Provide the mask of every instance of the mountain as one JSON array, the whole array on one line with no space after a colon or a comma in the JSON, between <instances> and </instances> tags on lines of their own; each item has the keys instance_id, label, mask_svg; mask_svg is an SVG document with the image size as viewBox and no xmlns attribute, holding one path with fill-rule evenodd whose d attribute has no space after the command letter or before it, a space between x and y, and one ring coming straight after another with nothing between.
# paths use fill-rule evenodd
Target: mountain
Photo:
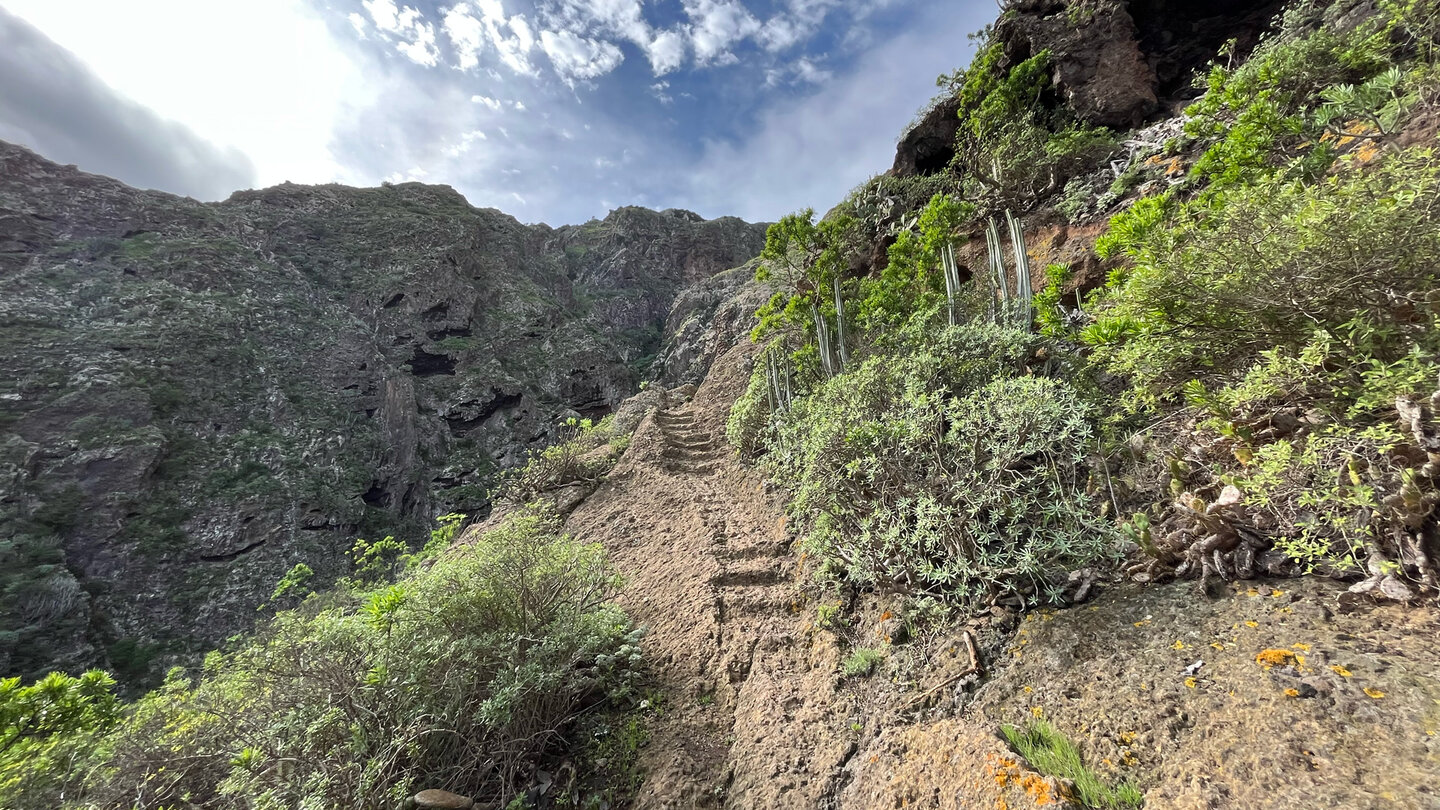
<instances>
[{"instance_id":1,"label":"mountain","mask_svg":"<svg viewBox=\"0 0 1440 810\"><path fill-rule=\"evenodd\" d=\"M326 581L342 573L354 537L423 531L435 516L452 511L483 516L496 475L555 438L564 417L602 417L639 386L661 350L661 330L679 289L749 260L763 245L764 227L729 217L707 221L689 211L624 208L580 226L525 225L496 210L474 208L450 187L406 183L369 189L290 185L239 193L213 204L147 191L49 162L19 146L0 143L0 563L6 603L0 615L0 672L26 674L102 663L134 678L151 671L151 661L211 647L251 624L277 578L302 561Z\"/></svg>"}]
</instances>

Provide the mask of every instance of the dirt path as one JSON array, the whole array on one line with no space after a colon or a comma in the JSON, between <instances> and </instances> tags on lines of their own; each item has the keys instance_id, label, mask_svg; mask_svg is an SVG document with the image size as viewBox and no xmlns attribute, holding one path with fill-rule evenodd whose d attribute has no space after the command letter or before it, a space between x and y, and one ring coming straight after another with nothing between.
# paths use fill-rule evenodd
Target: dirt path
<instances>
[{"instance_id":1,"label":"dirt path","mask_svg":"<svg viewBox=\"0 0 1440 810\"><path fill-rule=\"evenodd\" d=\"M630 447L605 484L571 514L567 528L581 538L602 542L628 581L622 601L635 620L647 627L646 654L669 698L640 763L647 777L636 807L837 808L851 777L850 763L877 725L861 691L843 689L836 638L812 626L814 608L795 585L796 565L779 495L771 494L756 471L739 463L723 439L724 422L735 393L749 376L742 348L719 360L691 403L675 403L648 416L637 428ZM992 737L968 743L965 773L990 781L980 762L1003 751ZM1009 807L1024 807L1023 792ZM955 785L957 772L945 777Z\"/></svg>"},{"instance_id":2,"label":"dirt path","mask_svg":"<svg viewBox=\"0 0 1440 810\"><path fill-rule=\"evenodd\" d=\"M730 790L735 770L729 764L737 747L735 712L748 681L782 663L789 670L788 629L794 622L790 551L778 499L766 494L761 479L736 462L723 439L724 410L711 400L724 374L717 374L690 403L677 403L646 418L636 430L630 449L604 485L571 515L568 527L579 536L604 543L617 567L629 577L623 601L635 620L647 627L646 652L669 698L643 762L648 778L640 803L642 807L722 806Z\"/></svg>"},{"instance_id":3,"label":"dirt path","mask_svg":"<svg viewBox=\"0 0 1440 810\"><path fill-rule=\"evenodd\" d=\"M635 807L829 810L909 807L996 810L1067 807L1058 782L1030 773L997 738L998 724L1044 715L1080 744L1090 762L1108 778L1132 778L1146 791L1149 808L1440 808L1433 784L1440 762L1440 617L1433 609L1376 608L1333 610L1339 585L1318 580L1246 584L1220 600L1199 597L1193 584L1112 587L1093 602L1065 610L987 616L892 648L883 638L884 601L869 595L850 607L849 626L836 632L815 627L816 606L800 587L781 497L734 457L722 438L728 407L748 377L743 346L719 360L691 402L676 402L644 418L610 479L571 513L567 528L582 539L602 542L628 582L620 601L648 632L644 648L666 698L640 762L646 777ZM888 657L870 678L843 678L842 654L855 646L877 646ZM976 692L955 679L970 663L961 641L967 629L980 638L987 679ZM1293 651L1297 670L1262 668L1255 655L1274 649Z\"/></svg>"}]
</instances>

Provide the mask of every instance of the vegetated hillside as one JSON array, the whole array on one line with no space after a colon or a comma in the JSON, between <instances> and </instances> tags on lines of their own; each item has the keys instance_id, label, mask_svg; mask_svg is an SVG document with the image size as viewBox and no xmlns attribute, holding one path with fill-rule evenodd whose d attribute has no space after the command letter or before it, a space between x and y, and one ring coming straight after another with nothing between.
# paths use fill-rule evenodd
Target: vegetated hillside
<instances>
[{"instance_id":1,"label":"vegetated hillside","mask_svg":"<svg viewBox=\"0 0 1440 810\"><path fill-rule=\"evenodd\" d=\"M708 221L688 212L620 208L601 221L559 228L525 226L498 211L475 209L449 187L403 184L374 189L293 186L241 192L215 205L144 191L48 162L21 148L0 143L0 470L0 583L0 673L25 675L102 664L133 678L152 672L150 658L205 649L248 626L276 581L296 563L307 563L324 582L348 570L347 553L355 536L416 538L440 513L484 514L495 476L553 438L562 415L602 416L635 389L661 351L661 329L678 289L749 260L761 247L763 228L730 218Z\"/></svg>"},{"instance_id":2,"label":"vegetated hillside","mask_svg":"<svg viewBox=\"0 0 1440 810\"><path fill-rule=\"evenodd\" d=\"M91 808L389 806L427 787L461 791L484 807L1166 808L1433 807L1440 722L1435 610L1440 451L1437 304L1440 84L1440 9L1433 0L1285 4L1025 0L1006 4L969 67L941 79L942 93L902 138L894 169L858 188L818 222L807 210L771 226L752 281L733 270L682 291L667 311L664 378L704 384L648 388L599 423L582 421L508 480L494 515L466 529L447 519L419 553L385 541L359 544L340 587L316 594L300 568L280 580L261 628L132 704L119 705L104 673L0 685L0 704L13 719L0 755L0 802Z\"/></svg>"}]
</instances>

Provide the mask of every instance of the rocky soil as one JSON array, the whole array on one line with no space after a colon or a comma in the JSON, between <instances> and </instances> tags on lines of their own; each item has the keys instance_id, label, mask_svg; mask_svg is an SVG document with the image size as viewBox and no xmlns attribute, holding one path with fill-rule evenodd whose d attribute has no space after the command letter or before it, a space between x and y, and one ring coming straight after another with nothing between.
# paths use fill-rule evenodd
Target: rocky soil
<instances>
[{"instance_id":1,"label":"rocky soil","mask_svg":"<svg viewBox=\"0 0 1440 810\"><path fill-rule=\"evenodd\" d=\"M484 514L495 475L553 437L560 418L604 416L650 373L678 290L753 258L763 243L764 227L729 218L707 221L689 212L621 208L603 220L559 228L524 225L498 211L475 209L449 187L403 184L374 189L288 186L239 193L215 205L137 189L45 161L20 147L0 143L0 589L0 674L34 676L50 669L104 665L135 681L248 627L278 578L298 562L312 566L320 585L342 573L354 537L421 539L434 516L451 511ZM668 344L690 362L684 338Z\"/></svg>"},{"instance_id":2,"label":"rocky soil","mask_svg":"<svg viewBox=\"0 0 1440 810\"><path fill-rule=\"evenodd\" d=\"M583 539L602 542L629 582L621 599L636 621L650 628L644 646L666 697L641 763L646 775L637 808L1011 808L1071 806L1063 783L1033 772L998 736L999 726L1043 715L1080 745L1089 765L1109 780L1130 779L1145 792L1147 808L1440 808L1433 777L1440 765L1440 613L1431 608L1339 604L1343 586L1317 579L1242 583L1217 598L1205 598L1192 583L1100 586L1097 598L1069 608L1018 614L1004 610L958 625L940 624L909 639L892 612L898 604L878 595L845 596L816 588L786 526L782 496L733 456L721 439L727 409L746 378L751 347L743 343L716 361L691 402L672 394L641 422L630 448L605 483L573 511L567 528ZM873 648L885 656L870 676L845 677L841 663L853 648ZM848 625L823 626L818 607L843 604L853 618ZM979 673L971 673L970 639L979 654Z\"/></svg>"}]
</instances>

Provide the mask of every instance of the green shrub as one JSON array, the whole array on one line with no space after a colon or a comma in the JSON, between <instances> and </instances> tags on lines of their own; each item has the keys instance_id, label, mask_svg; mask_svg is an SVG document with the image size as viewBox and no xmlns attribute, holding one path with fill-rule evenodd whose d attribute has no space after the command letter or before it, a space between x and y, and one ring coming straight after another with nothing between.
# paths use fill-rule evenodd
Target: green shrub
<instances>
[{"instance_id":1,"label":"green shrub","mask_svg":"<svg viewBox=\"0 0 1440 810\"><path fill-rule=\"evenodd\" d=\"M115 682L107 673L96 670L74 677L55 671L27 686L18 678L0 679L0 807L39 807L56 805L67 790L74 789L83 780L85 756L95 737L107 731L118 720L121 706L114 692Z\"/></svg>"},{"instance_id":2,"label":"green shrub","mask_svg":"<svg viewBox=\"0 0 1440 810\"><path fill-rule=\"evenodd\" d=\"M1039 339L1023 332L977 323L946 329L908 349L871 358L852 371L822 385L778 418L776 433L763 460L769 472L792 491L791 509L805 528L803 547L832 571L861 586L888 587L967 603L1014 593L1028 599L1056 598L1065 573L1107 554L1114 532L1101 522L1081 488L1083 452L1092 438L1088 408L1063 381L1016 376L1039 345Z\"/></svg>"},{"instance_id":3,"label":"green shrub","mask_svg":"<svg viewBox=\"0 0 1440 810\"><path fill-rule=\"evenodd\" d=\"M130 709L122 726L99 747L86 801L96 807L141 808L188 806L270 808L398 805L417 788L441 785L482 798L508 800L516 793L521 772L561 736L577 714L597 705L621 703L633 692L639 659L638 634L607 600L619 584L598 546L586 545L560 533L560 522L551 512L524 509L469 547L456 550L396 584L366 593L335 592L310 598L299 609L283 612L230 652L210 654L198 678L174 670L163 685Z\"/></svg>"},{"instance_id":4,"label":"green shrub","mask_svg":"<svg viewBox=\"0 0 1440 810\"><path fill-rule=\"evenodd\" d=\"M759 452L770 417L767 376L762 359L757 359L744 392L736 401L728 416L726 426L726 439L743 458L752 458Z\"/></svg>"},{"instance_id":5,"label":"green shrub","mask_svg":"<svg viewBox=\"0 0 1440 810\"><path fill-rule=\"evenodd\" d=\"M881 650L870 648L860 648L853 651L842 664L842 671L846 677L858 677L870 675L878 664L885 659L885 654Z\"/></svg>"},{"instance_id":6,"label":"green shrub","mask_svg":"<svg viewBox=\"0 0 1440 810\"><path fill-rule=\"evenodd\" d=\"M527 504L549 492L576 484L595 487L628 447L630 436L616 430L612 417L607 417L597 424L588 419L568 420L566 430L558 441L538 451L530 451L525 465L502 474L496 493L496 500L515 506Z\"/></svg>"},{"instance_id":7,"label":"green shrub","mask_svg":"<svg viewBox=\"0 0 1440 810\"><path fill-rule=\"evenodd\" d=\"M902 326L918 313L934 307L944 301L945 285L940 272L942 250L961 241L957 233L963 223L975 214L975 206L938 193L917 213L914 230L903 230L888 250L887 264L877 277L861 280L859 300L855 308L855 321L860 328L874 333Z\"/></svg>"},{"instance_id":8,"label":"green shrub","mask_svg":"<svg viewBox=\"0 0 1440 810\"><path fill-rule=\"evenodd\" d=\"M990 43L981 48L970 68L949 80L958 86L961 125L957 134L955 164L960 176L967 181L965 196L996 211L1048 195L1078 173L1089 170L1115 148L1115 136L1103 127L1086 127L1075 118L1073 111L1050 98L1050 51L1042 51L1004 71L999 67L1005 56L1000 43Z\"/></svg>"},{"instance_id":9,"label":"green shrub","mask_svg":"<svg viewBox=\"0 0 1440 810\"><path fill-rule=\"evenodd\" d=\"M1107 251L1124 250L1132 266L1116 274L1093 310L1097 320L1083 332L1099 359L1113 371L1130 375L1145 398L1171 395L1186 379L1221 376L1254 361L1262 351L1279 346L1298 350L1317 327L1332 332L1359 315L1390 329L1399 347L1429 325L1415 317L1440 305L1434 293L1440 260L1440 233L1433 225L1440 208L1440 166L1432 151L1413 149L1389 157L1377 166L1344 170L1316 184L1272 178L1185 207L1167 223L1162 202L1133 208L1124 228L1113 229Z\"/></svg>"}]
</instances>

